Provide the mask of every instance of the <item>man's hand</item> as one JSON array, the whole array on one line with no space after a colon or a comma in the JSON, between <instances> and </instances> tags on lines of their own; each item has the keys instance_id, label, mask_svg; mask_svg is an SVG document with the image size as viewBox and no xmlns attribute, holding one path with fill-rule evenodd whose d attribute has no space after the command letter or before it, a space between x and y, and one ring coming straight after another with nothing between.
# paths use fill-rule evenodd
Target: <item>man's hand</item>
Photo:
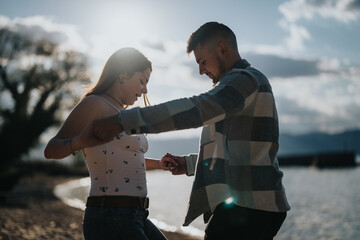
<instances>
[{"instance_id":1,"label":"man's hand","mask_svg":"<svg viewBox=\"0 0 360 240\"><path fill-rule=\"evenodd\" d=\"M103 144L112 140L113 139L108 139L102 140L98 138L94 135L94 123L96 122L92 122L84 129L78 137L74 138L73 143L73 148L77 149L76 150L99 145Z\"/></svg>"},{"instance_id":2,"label":"man's hand","mask_svg":"<svg viewBox=\"0 0 360 240\"><path fill-rule=\"evenodd\" d=\"M109 141L114 137L119 134L125 130L123 128L118 121L118 117L117 115L113 115L113 116L106 117L102 119L95 121L94 120L93 132L94 136L100 140L103 141Z\"/></svg>"},{"instance_id":3,"label":"man's hand","mask_svg":"<svg viewBox=\"0 0 360 240\"><path fill-rule=\"evenodd\" d=\"M174 162L172 161L176 161L177 165L177 167L172 167L172 169L168 169L172 172L173 175L177 175L186 174L187 172L186 165L186 161L184 157L176 156L173 155L169 153L166 153L161 160L161 165L165 166L170 163L170 164Z\"/></svg>"},{"instance_id":4,"label":"man's hand","mask_svg":"<svg viewBox=\"0 0 360 240\"><path fill-rule=\"evenodd\" d=\"M117 119L117 115L107 117L93 122L88 125L82 132L79 137L75 138L72 146L76 149L80 149L88 147L92 147L106 143L110 141L117 135L123 131L122 126L118 123Z\"/></svg>"}]
</instances>

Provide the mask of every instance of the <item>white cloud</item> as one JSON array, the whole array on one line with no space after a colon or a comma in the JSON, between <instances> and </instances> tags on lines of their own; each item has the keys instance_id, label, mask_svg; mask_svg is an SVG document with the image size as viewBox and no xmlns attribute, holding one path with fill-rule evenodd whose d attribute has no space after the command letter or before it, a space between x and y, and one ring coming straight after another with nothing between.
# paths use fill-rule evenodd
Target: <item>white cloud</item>
<instances>
[{"instance_id":1,"label":"white cloud","mask_svg":"<svg viewBox=\"0 0 360 240\"><path fill-rule=\"evenodd\" d=\"M10 18L6 17L7 16L0 15L0 28L5 26L9 25L10 21L11 21Z\"/></svg>"},{"instance_id":2,"label":"white cloud","mask_svg":"<svg viewBox=\"0 0 360 240\"><path fill-rule=\"evenodd\" d=\"M360 16L360 10L358 2L354 0L290 0L280 5L278 9L282 13L284 18L280 21L280 25L284 30L288 32L289 36L284 39L285 43L288 49L292 51L301 51L305 49L305 41L309 40L311 39L311 35L307 29L299 24L298 22L303 19L308 20L313 20L317 15L325 19L332 19L344 23L349 23L358 20Z\"/></svg>"},{"instance_id":3,"label":"white cloud","mask_svg":"<svg viewBox=\"0 0 360 240\"><path fill-rule=\"evenodd\" d=\"M324 72L316 76L304 76L293 78L282 79L278 78L272 80L272 85L277 101L281 129L286 132L299 133L306 131L308 132L320 129L327 132L335 132L342 131L349 128L360 128L360 123L358 120L360 116L360 95L356 93L360 91L360 69L349 68L334 72L335 71ZM337 69L340 64L335 62L333 69Z\"/></svg>"},{"instance_id":4,"label":"white cloud","mask_svg":"<svg viewBox=\"0 0 360 240\"><path fill-rule=\"evenodd\" d=\"M334 19L340 22L348 23L352 21L356 21L360 16L360 12L358 7L353 7L354 0L292 0L284 3L279 6L279 11L283 14L285 19L289 22L294 23L301 19L311 20L317 15L323 18Z\"/></svg>"},{"instance_id":5,"label":"white cloud","mask_svg":"<svg viewBox=\"0 0 360 240\"><path fill-rule=\"evenodd\" d=\"M336 58L332 58L322 57L318 63L317 66L320 71L325 71L330 72L328 71L337 72L341 72L342 70L342 64L340 60ZM348 64L346 63L348 62L344 61L344 67Z\"/></svg>"},{"instance_id":6,"label":"white cloud","mask_svg":"<svg viewBox=\"0 0 360 240\"><path fill-rule=\"evenodd\" d=\"M289 31L289 35L286 39L285 37L285 43L287 47L291 50L297 51L301 51L305 49L305 45L304 43L305 41L310 39L311 38L310 34L306 28L295 24L288 24L288 25L283 28L285 28Z\"/></svg>"},{"instance_id":7,"label":"white cloud","mask_svg":"<svg viewBox=\"0 0 360 240\"><path fill-rule=\"evenodd\" d=\"M46 39L58 44L60 48L69 49L74 49L78 51L86 52L88 50L88 46L78 31L77 27L75 25L65 24L60 24L55 22L51 19L47 17L43 16L34 16L23 18L17 18L11 19L5 16L0 15L0 27L4 27L7 26L15 30L20 31L30 37L34 40Z\"/></svg>"},{"instance_id":8,"label":"white cloud","mask_svg":"<svg viewBox=\"0 0 360 240\"><path fill-rule=\"evenodd\" d=\"M268 44L254 44L248 43L246 44L242 44L238 46L242 54L246 55L247 53L254 54L252 53L258 54L269 55L288 56L289 53L285 48L283 44L272 45Z\"/></svg>"}]
</instances>

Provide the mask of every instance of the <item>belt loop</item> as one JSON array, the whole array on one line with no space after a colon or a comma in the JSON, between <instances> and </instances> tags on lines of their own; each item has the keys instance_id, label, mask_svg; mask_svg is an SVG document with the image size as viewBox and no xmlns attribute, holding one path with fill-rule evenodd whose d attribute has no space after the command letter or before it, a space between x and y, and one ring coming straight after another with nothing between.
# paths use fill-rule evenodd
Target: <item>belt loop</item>
<instances>
[{"instance_id":1,"label":"belt loop","mask_svg":"<svg viewBox=\"0 0 360 240\"><path fill-rule=\"evenodd\" d=\"M147 209L149 208L149 199L150 198L146 197L144 203L144 208Z\"/></svg>"},{"instance_id":2,"label":"belt loop","mask_svg":"<svg viewBox=\"0 0 360 240\"><path fill-rule=\"evenodd\" d=\"M138 204L138 209L142 209L142 198L139 197L137 198L139 203Z\"/></svg>"},{"instance_id":3,"label":"belt loop","mask_svg":"<svg viewBox=\"0 0 360 240\"><path fill-rule=\"evenodd\" d=\"M103 208L104 207L105 197L106 196L102 196L101 198L100 207Z\"/></svg>"}]
</instances>

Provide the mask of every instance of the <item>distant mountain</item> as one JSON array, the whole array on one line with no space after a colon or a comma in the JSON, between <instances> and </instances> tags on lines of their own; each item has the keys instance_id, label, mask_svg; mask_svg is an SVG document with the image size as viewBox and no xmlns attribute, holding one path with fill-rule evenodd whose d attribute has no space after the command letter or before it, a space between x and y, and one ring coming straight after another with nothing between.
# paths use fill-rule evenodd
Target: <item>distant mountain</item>
<instances>
[{"instance_id":1,"label":"distant mountain","mask_svg":"<svg viewBox=\"0 0 360 240\"><path fill-rule=\"evenodd\" d=\"M337 134L316 133L312 133L301 135L280 134L280 144L279 155L286 155L316 153L322 152L341 151L355 151L357 155L360 155L360 130L350 130L345 132Z\"/></svg>"},{"instance_id":2,"label":"distant mountain","mask_svg":"<svg viewBox=\"0 0 360 240\"><path fill-rule=\"evenodd\" d=\"M360 130L352 130L337 134L316 133L312 133L300 135L282 134L280 136L280 143L279 156L284 155L290 155L314 153L349 150L353 150L360 156ZM199 148L199 138L189 138L191 139L155 140L153 139L149 141L149 149L146 155L147 157L160 158L167 152L177 155L186 155L189 153L197 153Z\"/></svg>"}]
</instances>

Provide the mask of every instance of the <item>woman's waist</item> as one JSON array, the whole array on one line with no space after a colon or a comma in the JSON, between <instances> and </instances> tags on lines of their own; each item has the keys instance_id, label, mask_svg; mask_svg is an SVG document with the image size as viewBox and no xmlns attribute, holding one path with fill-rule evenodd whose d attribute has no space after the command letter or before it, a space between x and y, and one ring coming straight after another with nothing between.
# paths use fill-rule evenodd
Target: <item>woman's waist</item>
<instances>
[{"instance_id":1,"label":"woman's waist","mask_svg":"<svg viewBox=\"0 0 360 240\"><path fill-rule=\"evenodd\" d=\"M138 183L146 184L147 180L145 175L141 176L126 176L122 175L118 176L94 176L90 175L91 183L91 187L94 186L100 186L98 185L105 186L109 186L118 185L116 186L125 185L123 186L129 185L140 184Z\"/></svg>"},{"instance_id":2,"label":"woman's waist","mask_svg":"<svg viewBox=\"0 0 360 240\"><path fill-rule=\"evenodd\" d=\"M149 206L149 198L145 196L141 196L121 195L102 195L98 196L88 196L86 206L101 207L123 208L130 208L147 209Z\"/></svg>"},{"instance_id":3,"label":"woman's waist","mask_svg":"<svg viewBox=\"0 0 360 240\"><path fill-rule=\"evenodd\" d=\"M94 184L93 181L90 188L89 196L126 196L141 197L145 197L147 194L147 186L146 182L130 183L125 183L127 184L122 183L104 184L98 183Z\"/></svg>"}]
</instances>

